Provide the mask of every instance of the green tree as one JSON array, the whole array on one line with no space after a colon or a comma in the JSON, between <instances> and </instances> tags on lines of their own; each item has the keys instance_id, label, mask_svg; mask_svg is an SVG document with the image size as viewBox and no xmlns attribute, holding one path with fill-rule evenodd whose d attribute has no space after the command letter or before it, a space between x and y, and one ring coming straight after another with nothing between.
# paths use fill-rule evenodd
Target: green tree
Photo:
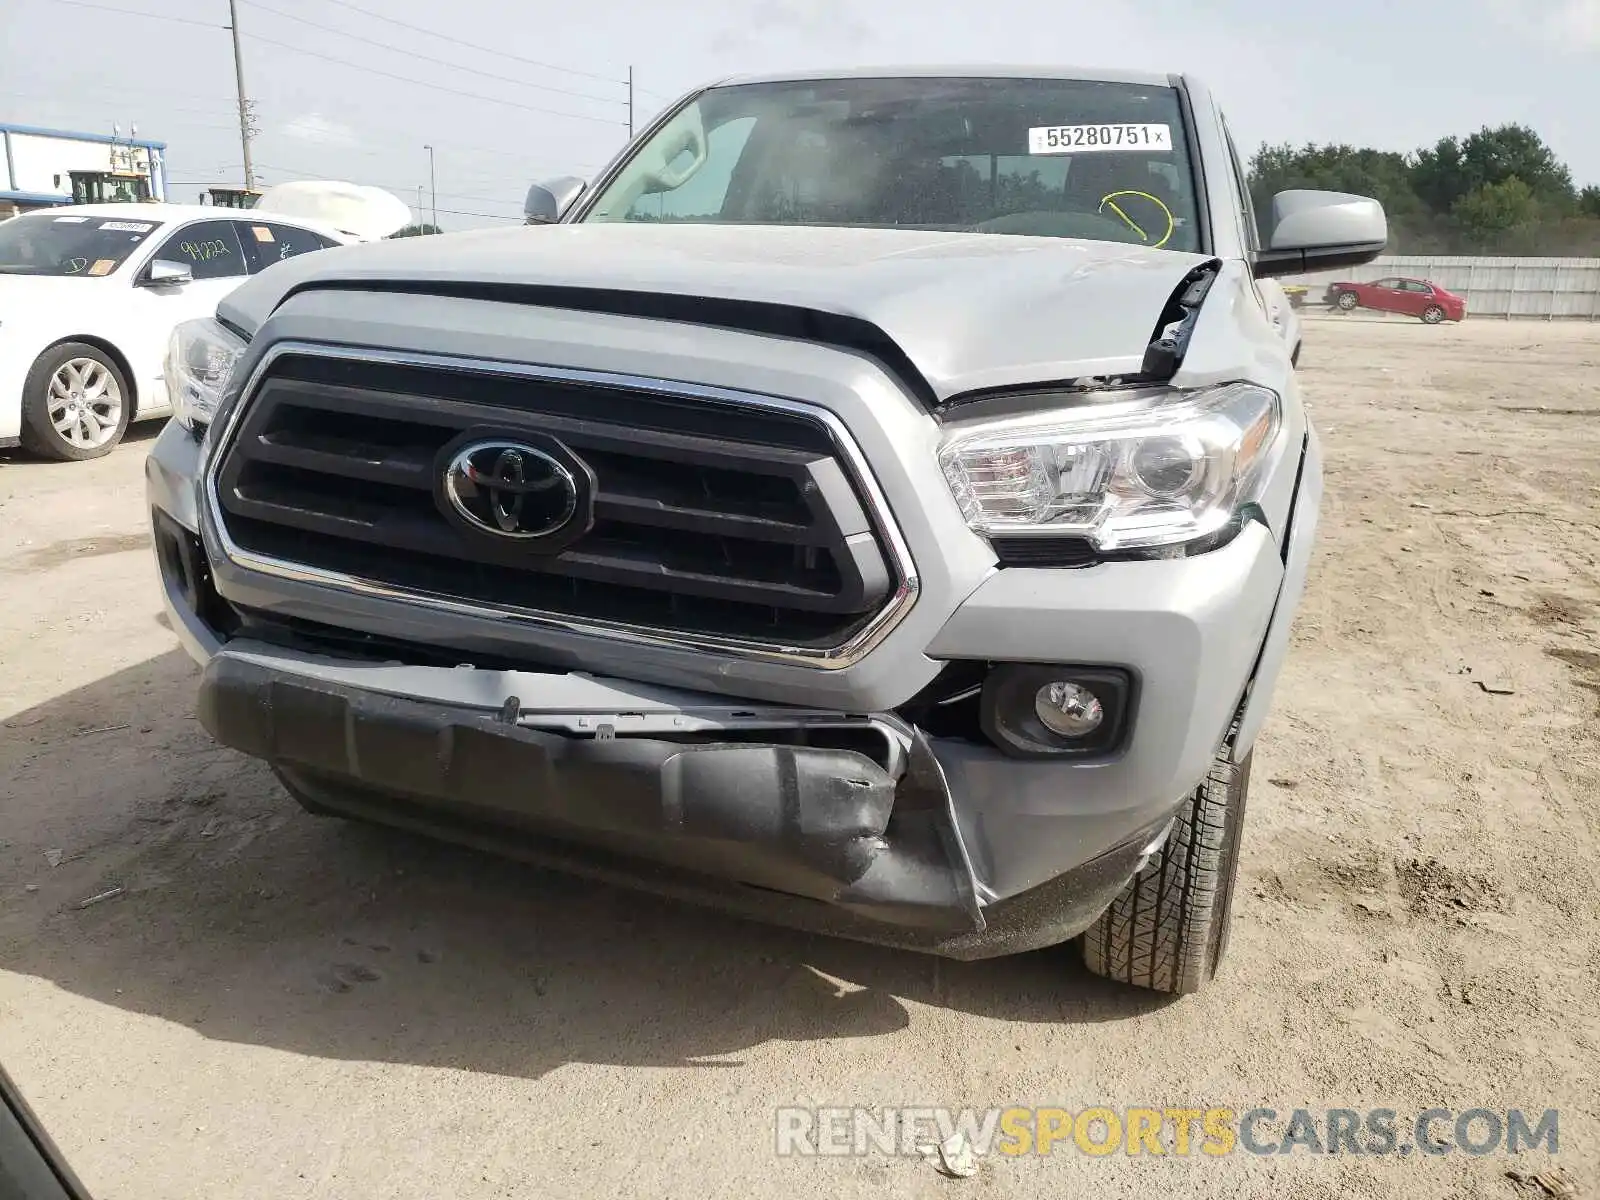
<instances>
[{"instance_id":1,"label":"green tree","mask_svg":"<svg viewBox=\"0 0 1600 1200\"><path fill-rule=\"evenodd\" d=\"M444 231L436 225L428 223L406 225L391 235L392 238L439 234Z\"/></svg>"},{"instance_id":2,"label":"green tree","mask_svg":"<svg viewBox=\"0 0 1600 1200\"><path fill-rule=\"evenodd\" d=\"M1536 202L1554 214L1572 211L1577 199L1570 171L1532 128L1510 123L1496 128L1485 128L1462 139L1447 137L1417 154L1412 176L1416 191L1435 214L1451 212L1458 201L1485 185L1500 184L1515 176L1527 186Z\"/></svg>"},{"instance_id":3,"label":"green tree","mask_svg":"<svg viewBox=\"0 0 1600 1200\"><path fill-rule=\"evenodd\" d=\"M1410 155L1344 145L1262 145L1250 162L1250 188L1264 236L1269 233L1271 196L1288 188L1320 188L1372 196L1382 201L1389 219L1391 253L1519 253L1561 255L1600 255L1600 185L1576 189L1569 170L1532 128L1509 123L1462 137L1450 136Z\"/></svg>"},{"instance_id":4,"label":"green tree","mask_svg":"<svg viewBox=\"0 0 1600 1200\"><path fill-rule=\"evenodd\" d=\"M1530 233L1539 222L1540 207L1531 187L1515 175L1501 181L1482 184L1456 201L1451 210L1451 215L1464 241L1474 249L1489 250L1503 248L1513 235Z\"/></svg>"}]
</instances>

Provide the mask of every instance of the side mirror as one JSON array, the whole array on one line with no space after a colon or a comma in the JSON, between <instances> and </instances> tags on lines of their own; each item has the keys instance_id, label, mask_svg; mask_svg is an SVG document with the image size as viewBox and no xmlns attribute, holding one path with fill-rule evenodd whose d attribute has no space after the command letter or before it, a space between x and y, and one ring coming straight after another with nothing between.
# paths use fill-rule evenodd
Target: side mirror
<instances>
[{"instance_id":1,"label":"side mirror","mask_svg":"<svg viewBox=\"0 0 1600 1200\"><path fill-rule=\"evenodd\" d=\"M189 265L171 260L157 259L151 263L146 278L146 285L156 287L181 285L193 282L192 270Z\"/></svg>"},{"instance_id":2,"label":"side mirror","mask_svg":"<svg viewBox=\"0 0 1600 1200\"><path fill-rule=\"evenodd\" d=\"M1384 251L1387 243L1387 220L1381 204L1373 198L1338 192L1315 190L1291 190L1278 193L1272 200L1272 234L1267 248L1257 253L1253 273L1258 277L1270 277L1328 268L1355 266L1370 262Z\"/></svg>"},{"instance_id":3,"label":"side mirror","mask_svg":"<svg viewBox=\"0 0 1600 1200\"><path fill-rule=\"evenodd\" d=\"M546 182L533 184L527 192L524 208L526 224L549 224L558 222L561 216L586 189L586 182L578 177L564 176Z\"/></svg>"}]
</instances>

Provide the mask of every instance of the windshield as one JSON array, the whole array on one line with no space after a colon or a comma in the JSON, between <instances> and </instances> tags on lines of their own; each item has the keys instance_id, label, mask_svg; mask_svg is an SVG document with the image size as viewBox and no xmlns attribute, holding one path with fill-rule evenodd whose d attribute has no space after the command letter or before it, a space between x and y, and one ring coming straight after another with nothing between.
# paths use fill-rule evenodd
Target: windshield
<instances>
[{"instance_id":1,"label":"windshield","mask_svg":"<svg viewBox=\"0 0 1600 1200\"><path fill-rule=\"evenodd\" d=\"M0 274L101 277L114 272L161 222L43 212L15 217L0 224Z\"/></svg>"},{"instance_id":2,"label":"windshield","mask_svg":"<svg viewBox=\"0 0 1600 1200\"><path fill-rule=\"evenodd\" d=\"M1201 247L1193 182L1178 95L1172 87L1074 80L993 78L875 78L734 85L704 91L639 148L582 219L592 221L727 223L891 227L1087 238L1194 252Z\"/></svg>"}]
</instances>

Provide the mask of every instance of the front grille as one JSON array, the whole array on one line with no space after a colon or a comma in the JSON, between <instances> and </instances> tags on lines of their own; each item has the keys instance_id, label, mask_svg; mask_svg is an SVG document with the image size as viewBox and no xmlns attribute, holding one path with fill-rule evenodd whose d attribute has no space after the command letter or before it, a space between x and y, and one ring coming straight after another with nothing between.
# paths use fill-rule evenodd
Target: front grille
<instances>
[{"instance_id":1,"label":"front grille","mask_svg":"<svg viewBox=\"0 0 1600 1200\"><path fill-rule=\"evenodd\" d=\"M592 381L292 352L274 359L249 399L235 435L221 451L216 478L220 522L233 545L253 555L354 578L380 587L505 610L803 650L827 650L847 643L883 612L903 583L828 425L797 412ZM511 438L539 434L555 437L593 470L594 525L558 553L529 551L512 541L470 535L446 517L435 492L448 444L468 431Z\"/></svg>"}]
</instances>

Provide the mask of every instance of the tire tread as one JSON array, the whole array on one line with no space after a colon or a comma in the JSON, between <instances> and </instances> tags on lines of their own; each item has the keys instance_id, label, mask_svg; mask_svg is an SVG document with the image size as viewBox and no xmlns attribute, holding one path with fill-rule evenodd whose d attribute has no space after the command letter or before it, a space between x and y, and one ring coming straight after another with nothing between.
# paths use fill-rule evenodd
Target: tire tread
<instances>
[{"instance_id":1,"label":"tire tread","mask_svg":"<svg viewBox=\"0 0 1600 1200\"><path fill-rule=\"evenodd\" d=\"M1196 991L1212 977L1226 948L1251 756L1235 765L1226 744L1214 761L1207 777L1180 809L1165 844L1146 868L1134 877L1098 921L1083 935L1082 952L1086 966L1094 973L1134 986L1181 995Z\"/></svg>"}]
</instances>

